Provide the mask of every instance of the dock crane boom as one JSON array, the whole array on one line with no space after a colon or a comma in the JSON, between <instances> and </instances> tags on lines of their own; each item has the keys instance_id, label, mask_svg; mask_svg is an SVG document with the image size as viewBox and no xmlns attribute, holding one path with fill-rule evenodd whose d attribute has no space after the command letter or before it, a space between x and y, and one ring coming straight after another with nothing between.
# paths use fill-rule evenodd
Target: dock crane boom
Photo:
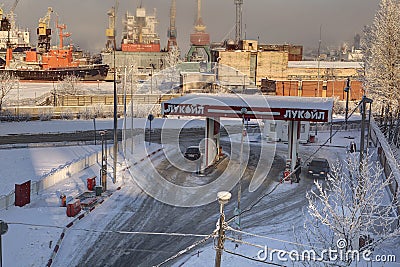
<instances>
[{"instance_id":1,"label":"dock crane boom","mask_svg":"<svg viewBox=\"0 0 400 267\"><path fill-rule=\"evenodd\" d=\"M7 15L6 16L10 23L11 30L12 29L14 29L16 25L15 24L15 14L14 12L16 8L18 3L21 0L15 0Z\"/></svg>"},{"instance_id":2,"label":"dock crane boom","mask_svg":"<svg viewBox=\"0 0 400 267\"><path fill-rule=\"evenodd\" d=\"M38 48L39 52L45 52L49 51L50 47L51 31L50 24L51 14L54 10L50 7L49 6L46 14L45 17L39 19L39 24L37 29L38 39Z\"/></svg>"},{"instance_id":3,"label":"dock crane boom","mask_svg":"<svg viewBox=\"0 0 400 267\"><path fill-rule=\"evenodd\" d=\"M116 1L115 2L115 6L112 7L107 13L109 20L108 27L106 30L106 38L107 36L106 49L107 51L116 50L116 26L115 28L116 13L118 12L119 2L118 0ZM113 47L111 50L111 46Z\"/></svg>"}]
</instances>

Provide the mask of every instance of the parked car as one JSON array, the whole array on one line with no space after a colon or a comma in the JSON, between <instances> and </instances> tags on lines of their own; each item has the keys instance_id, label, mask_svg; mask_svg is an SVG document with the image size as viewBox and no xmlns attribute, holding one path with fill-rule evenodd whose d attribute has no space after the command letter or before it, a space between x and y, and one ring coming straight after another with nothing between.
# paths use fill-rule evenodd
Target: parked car
<instances>
[{"instance_id":1,"label":"parked car","mask_svg":"<svg viewBox=\"0 0 400 267\"><path fill-rule=\"evenodd\" d=\"M330 172L330 168L329 163L325 158L315 158L311 160L311 161L308 165L308 174L313 177L316 176L322 178L326 178L328 173Z\"/></svg>"},{"instance_id":2,"label":"parked car","mask_svg":"<svg viewBox=\"0 0 400 267\"><path fill-rule=\"evenodd\" d=\"M186 150L184 154L184 157L190 160L194 160L192 161L199 159L201 157L201 153L199 147L197 146L189 146Z\"/></svg>"}]
</instances>

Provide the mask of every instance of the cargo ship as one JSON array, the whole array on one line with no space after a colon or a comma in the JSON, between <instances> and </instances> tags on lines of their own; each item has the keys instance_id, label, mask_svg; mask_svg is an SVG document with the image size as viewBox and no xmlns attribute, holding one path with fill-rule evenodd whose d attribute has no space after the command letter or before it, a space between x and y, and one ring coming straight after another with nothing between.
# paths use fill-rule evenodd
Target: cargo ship
<instances>
[{"instance_id":1,"label":"cargo ship","mask_svg":"<svg viewBox=\"0 0 400 267\"><path fill-rule=\"evenodd\" d=\"M30 48L30 34L28 30L16 26L15 18L15 14L11 11L6 15L1 7L0 8L0 51L4 52L7 48L7 44L13 44L13 49L16 51L23 51ZM3 16L4 13L4 17Z\"/></svg>"},{"instance_id":2,"label":"cargo ship","mask_svg":"<svg viewBox=\"0 0 400 267\"><path fill-rule=\"evenodd\" d=\"M125 15L123 35L121 46L121 50L124 52L160 52L160 38L157 33L156 30L157 21L156 17L156 13L154 10L154 15L146 15L146 9L140 6L136 10L136 16L131 15L128 11Z\"/></svg>"},{"instance_id":3,"label":"cargo ship","mask_svg":"<svg viewBox=\"0 0 400 267\"><path fill-rule=\"evenodd\" d=\"M80 80L87 81L99 81L105 79L109 70L109 66L105 64L91 64L87 58L82 58L78 59L74 58L74 49L72 45L64 47L63 38L70 36L70 33L62 33L66 28L66 24L59 24L57 19L56 26L59 30L59 43L58 47L50 48L51 30L49 26L50 16L52 12L52 8L48 8L47 15L39 20L39 27L37 28L38 40L38 46L34 49L30 48L18 53L18 56L13 56L14 51L10 42L8 44L5 63L0 70L0 73L8 73L18 77L21 80L31 80L54 81L61 80L68 76L74 76ZM10 28L8 19L3 17L2 22L6 28Z\"/></svg>"},{"instance_id":4,"label":"cargo ship","mask_svg":"<svg viewBox=\"0 0 400 267\"><path fill-rule=\"evenodd\" d=\"M105 49L102 53L103 63L107 64L111 67L106 80L112 81L114 74L114 63L115 61L116 71L119 80L124 68L134 65L138 68L138 79L143 80L148 79L153 73L157 72L166 67L165 60L168 52L161 48L159 35L157 32L158 21L156 15L156 9L151 15L144 7L140 5L132 12L126 11L122 19L122 36L117 48L115 37L115 12L114 8L108 11L108 27L106 30L106 35L107 41ZM113 50L115 46L115 53Z\"/></svg>"}]
</instances>

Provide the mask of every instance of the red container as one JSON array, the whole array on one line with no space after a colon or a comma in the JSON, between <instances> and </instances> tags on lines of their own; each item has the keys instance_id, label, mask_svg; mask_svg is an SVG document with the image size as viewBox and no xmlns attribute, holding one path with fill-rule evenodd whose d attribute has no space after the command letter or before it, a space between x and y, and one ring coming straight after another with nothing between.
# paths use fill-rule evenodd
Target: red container
<instances>
[{"instance_id":1,"label":"red container","mask_svg":"<svg viewBox=\"0 0 400 267\"><path fill-rule=\"evenodd\" d=\"M286 169L284 172L284 178L287 178L289 175L290 174L290 170Z\"/></svg>"},{"instance_id":2,"label":"red container","mask_svg":"<svg viewBox=\"0 0 400 267\"><path fill-rule=\"evenodd\" d=\"M29 203L30 203L30 196L31 186L31 182L30 180L22 184L15 184L15 206L19 206L21 207Z\"/></svg>"},{"instance_id":3,"label":"red container","mask_svg":"<svg viewBox=\"0 0 400 267\"><path fill-rule=\"evenodd\" d=\"M96 176L93 176L95 177L87 178L87 188L88 190L93 191L93 190L96 185Z\"/></svg>"},{"instance_id":4,"label":"red container","mask_svg":"<svg viewBox=\"0 0 400 267\"><path fill-rule=\"evenodd\" d=\"M67 205L67 216L69 217L73 217L77 215L81 210L81 206L80 201L79 199L74 199L76 200L70 201Z\"/></svg>"},{"instance_id":5,"label":"red container","mask_svg":"<svg viewBox=\"0 0 400 267\"><path fill-rule=\"evenodd\" d=\"M61 205L62 207L66 207L66 197L67 196L63 195L61 197Z\"/></svg>"}]
</instances>

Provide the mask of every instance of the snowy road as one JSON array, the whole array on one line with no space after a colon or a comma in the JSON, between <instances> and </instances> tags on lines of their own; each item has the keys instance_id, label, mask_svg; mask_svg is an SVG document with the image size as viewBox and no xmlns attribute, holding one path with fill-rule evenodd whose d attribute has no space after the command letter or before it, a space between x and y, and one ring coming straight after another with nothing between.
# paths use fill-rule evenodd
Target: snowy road
<instances>
[{"instance_id":1,"label":"snowy road","mask_svg":"<svg viewBox=\"0 0 400 267\"><path fill-rule=\"evenodd\" d=\"M125 176L121 191L115 191L113 195L68 231L53 264L57 266L146 266L159 263L202 238L203 237L186 237L145 235L129 233L129 231L138 231L197 234L207 235L213 231L218 217L218 206L217 202L195 208L180 208L161 203L143 192L127 173L118 175L121 177ZM252 141L250 158L247 165L243 187L242 210L263 194L268 195L242 216L242 227L245 231L293 241L293 230L303 222L302 212L306 205L305 191L312 186L312 180L302 176L301 184L281 184L272 194L268 194L278 183L279 173L283 168L283 157L287 152L287 144L277 144L277 154L272 171L259 189L252 193L248 192L249 179L253 174L258 161L261 145ZM211 181L228 167L228 160L221 162L216 170L208 177L201 177L191 173L184 173L170 164L161 152L154 155L151 159L158 171L178 184L189 186ZM205 244L167 264L179 266L185 261L185 266L209 266L213 262L215 252L212 247L212 238ZM318 156L325 157L332 163L346 154L344 146L350 133L335 137L331 147L324 147L318 152ZM237 186L231 190L233 198L225 208L227 219L231 218L236 205L237 195ZM304 160L318 148L318 144L300 145L300 155ZM185 146L199 141L202 137L200 132L197 136L183 135L181 151ZM239 266L252 266L249 262L237 261L237 257L224 253L224 260L238 262ZM237 165L237 151L233 150L230 161ZM64 210L57 207L61 216L50 215L51 220L65 216ZM135 167L136 172L149 172L144 165ZM230 151L230 142L222 141L224 151ZM46 253L44 252L41 260L35 258L35 262L47 262ZM85 174L80 174L76 177L79 181L88 176L85 170ZM160 144L152 143L152 151L161 148ZM126 231L128 233L104 233L111 230ZM175 149L173 155L177 154L177 148L170 146L163 150ZM144 153L135 150L135 155L140 158ZM42 204L48 202L48 196L44 195ZM53 236L45 239L54 242L57 238ZM321 133L319 141L323 142L323 136L328 133ZM237 172L233 171L230 175L237 176ZM205 252L211 250L212 257ZM55 188L49 191L54 195ZM235 244L231 242L226 243L231 246ZM122 165L118 167L122 171ZM234 226L233 221L229 225ZM265 158L261 161L265 163Z\"/></svg>"},{"instance_id":2,"label":"snowy road","mask_svg":"<svg viewBox=\"0 0 400 267\"><path fill-rule=\"evenodd\" d=\"M126 184L121 191L115 195L96 211L104 216L104 221L91 221L81 222L88 228L99 230L107 230L173 233L200 234L207 235L213 231L218 217L218 206L217 202L193 208L176 207L159 202L142 191L129 179L130 183ZM70 266L148 266L157 264L197 241L202 237L186 237L107 233L82 233L74 231L68 234L66 240L67 244L71 244L68 251L60 251L62 259L70 259L70 262L62 262ZM285 237L293 235L293 226L300 225L302 221L302 213L306 203L305 192L313 186L313 180L302 176L301 184L283 184L274 192L263 199L242 216L242 229L262 229L262 233L269 234L282 233ZM244 209L275 187L279 180L280 174L284 166L284 159L280 156L276 156L271 170L259 189L251 193L248 189L250 180L254 173L259 160L261 145L252 143L249 161L246 167L243 183L241 204ZM157 167L158 172L174 181L183 185L189 185L195 179L199 179L194 174L184 172L170 164L162 154L152 159ZM238 152L233 151L234 155L228 160L222 162L214 172L204 179L211 181L225 169L229 160L237 164L234 159ZM231 218L237 203L237 186L231 192L233 197L225 209L227 218ZM343 148L324 148L318 153L334 160ZM317 148L312 146L301 146L301 155L305 158L312 154ZM278 145L278 154L282 155L286 153L287 145ZM195 142L201 138L191 136L189 140L184 138L183 143ZM229 149L229 142L221 142L225 151ZM147 171L139 167L137 171ZM232 176L238 175L233 171Z\"/></svg>"},{"instance_id":3,"label":"snowy road","mask_svg":"<svg viewBox=\"0 0 400 267\"><path fill-rule=\"evenodd\" d=\"M175 207L160 202L140 191L134 183L127 183L120 192L109 200L107 205L116 205L115 208L102 206L94 212L104 212L104 221L110 221L105 225L99 224L107 230L179 233L204 234L210 234L215 228L215 224L218 218L218 205L216 201L210 204L192 208ZM60 251L61 254L67 253L71 256L61 255L61 259L70 259L70 262L62 263L71 266L147 266L157 264L201 238L197 237L186 237L143 235L108 233L87 233L71 232L65 241L72 244L69 251ZM258 190L251 193L247 190L249 183L248 177L252 176L258 162L259 146L251 146L251 156L247 166L243 183L242 204L245 207L264 193L277 178L284 165L282 158L276 157L271 171ZM193 174L184 172L173 166L169 166L165 158L161 155L157 158L153 159L157 164L159 172L168 177L177 177L180 182L191 178ZM233 197L227 208L229 216L233 216L233 211L236 205L237 188L232 191ZM212 180L226 168L226 162L224 160L214 172L210 173L208 179ZM99 225L93 221L88 223L87 227L99 229ZM223 146L230 145L224 142Z\"/></svg>"}]
</instances>

